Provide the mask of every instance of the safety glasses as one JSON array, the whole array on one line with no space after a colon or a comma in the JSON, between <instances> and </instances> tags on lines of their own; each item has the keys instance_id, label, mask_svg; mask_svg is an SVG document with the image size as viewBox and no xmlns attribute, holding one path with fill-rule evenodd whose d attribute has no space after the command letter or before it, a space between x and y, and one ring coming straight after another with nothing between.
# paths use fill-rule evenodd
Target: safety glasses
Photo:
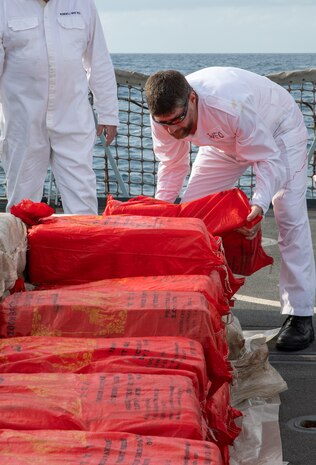
<instances>
[{"instance_id":1,"label":"safety glasses","mask_svg":"<svg viewBox=\"0 0 316 465\"><path fill-rule=\"evenodd\" d=\"M185 105L184 108L183 112L179 115L175 117L170 120L166 121L158 121L153 117L152 117L154 121L158 124L165 126L171 126L179 124L185 119L187 114L189 102L189 97L188 97Z\"/></svg>"}]
</instances>

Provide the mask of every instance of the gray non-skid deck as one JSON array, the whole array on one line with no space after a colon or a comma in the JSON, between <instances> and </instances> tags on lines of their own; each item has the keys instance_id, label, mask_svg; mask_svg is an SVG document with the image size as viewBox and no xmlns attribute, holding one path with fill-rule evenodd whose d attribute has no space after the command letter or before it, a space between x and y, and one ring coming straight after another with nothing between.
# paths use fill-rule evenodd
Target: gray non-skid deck
<instances>
[{"instance_id":1,"label":"gray non-skid deck","mask_svg":"<svg viewBox=\"0 0 316 465\"><path fill-rule=\"evenodd\" d=\"M280 352L275 349L275 339L268 343L270 355L269 359L271 364L276 368L288 384L288 390L280 394L281 399L280 416L280 426L283 450L283 459L291 465L316 465L316 341L306 350L295 352ZM246 282L237 294L235 304L232 312L239 320L243 329L270 329L280 327L285 318L281 313L278 304L279 296L278 292L279 254L276 242L277 234L273 214L270 210L263 223L263 242L266 252L274 257L275 261L274 265L260 270L251 277L246 278ZM314 244L314 256L316 256L316 207L309 208L309 213ZM314 328L316 325L316 317L314 317Z\"/></svg>"}]
</instances>

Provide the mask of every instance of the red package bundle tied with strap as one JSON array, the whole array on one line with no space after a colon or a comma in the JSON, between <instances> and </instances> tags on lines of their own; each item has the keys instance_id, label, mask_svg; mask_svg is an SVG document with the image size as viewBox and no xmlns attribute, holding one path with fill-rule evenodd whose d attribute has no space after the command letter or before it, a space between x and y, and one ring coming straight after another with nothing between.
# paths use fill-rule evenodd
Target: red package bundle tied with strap
<instances>
[{"instance_id":1,"label":"red package bundle tied with strap","mask_svg":"<svg viewBox=\"0 0 316 465\"><path fill-rule=\"evenodd\" d=\"M170 275L179 274L198 274L209 275L213 269L225 270L225 260L220 249L220 244L208 232L202 220L195 218L178 218L127 216L100 217L96 216L66 216L46 220L41 224L32 227L28 233L29 252L28 257L28 269L30 282L40 284L75 284L109 278L119 278L131 276Z\"/></svg>"},{"instance_id":2,"label":"red package bundle tied with strap","mask_svg":"<svg viewBox=\"0 0 316 465\"><path fill-rule=\"evenodd\" d=\"M137 434L150 434L159 436L178 437L193 439L206 439L207 430L191 380L183 376L130 374L118 373L73 374L68 373L38 374L1 374L0 385L0 429L36 430L41 429L78 430L99 432L106 431L131 432Z\"/></svg>"},{"instance_id":3,"label":"red package bundle tied with strap","mask_svg":"<svg viewBox=\"0 0 316 465\"><path fill-rule=\"evenodd\" d=\"M224 465L218 446L212 442L175 438L170 438L154 436L144 436L127 433L96 433L77 431L63 431L51 430L25 431L3 430L0 434L0 464L5 465L28 465L37 463L43 465L59 465L63 464L72 465L118 465L144 464L157 465L167 464L172 465L194 465L198 464L217 465Z\"/></svg>"},{"instance_id":4,"label":"red package bundle tied with strap","mask_svg":"<svg viewBox=\"0 0 316 465\"><path fill-rule=\"evenodd\" d=\"M179 337L116 338L109 339L103 338L83 338L35 336L0 339L0 373L118 373L164 374L185 376L191 379L200 402L204 402L207 395L209 381L207 377L204 354L201 344L191 339Z\"/></svg>"},{"instance_id":5,"label":"red package bundle tied with strap","mask_svg":"<svg viewBox=\"0 0 316 465\"><path fill-rule=\"evenodd\" d=\"M159 216L192 217L199 218L203 220L209 232L214 236L222 236L227 262L233 273L249 276L262 267L270 265L274 260L264 252L261 243L261 232L254 239L250 241L235 230L247 224L249 227L254 226L257 220L253 222L248 223L246 219L251 210L249 201L245 193L237 187L233 189L208 195L202 198L178 205L156 199L152 199L144 196L139 196L126 202L115 201L112 196L108 196L107 205L104 212L104 216L110 215L135 214L154 216Z\"/></svg>"},{"instance_id":6,"label":"red package bundle tied with strap","mask_svg":"<svg viewBox=\"0 0 316 465\"><path fill-rule=\"evenodd\" d=\"M187 337L197 341L203 346L207 364L208 375L211 382L211 390L215 391L223 382L231 380L227 359L218 347L211 316L212 304L199 292L146 291L140 292L131 292L86 290L82 292L62 288L56 289L19 293L8 296L0 304L0 336L5 337L30 336L97 337L140 337L163 336L178 336Z\"/></svg>"}]
</instances>

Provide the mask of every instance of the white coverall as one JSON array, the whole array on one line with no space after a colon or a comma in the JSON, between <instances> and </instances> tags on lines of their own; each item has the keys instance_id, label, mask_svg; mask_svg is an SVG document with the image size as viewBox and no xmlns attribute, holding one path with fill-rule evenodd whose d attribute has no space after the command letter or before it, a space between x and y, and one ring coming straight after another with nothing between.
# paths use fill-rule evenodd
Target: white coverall
<instances>
[{"instance_id":1,"label":"white coverall","mask_svg":"<svg viewBox=\"0 0 316 465\"><path fill-rule=\"evenodd\" d=\"M189 168L189 154L190 142L200 148L193 166L188 185L180 201L185 202L217 192L232 188L248 167L252 166L256 176L256 183L252 203L261 206L265 214L272 200L275 218L279 231L278 243L281 256L280 285L280 296L282 313L300 316L312 316L315 299L315 264L306 201L307 169L307 132L302 115L295 101L287 91L266 78L245 70L230 68L213 67L198 71L187 76L187 80L198 95L198 120L196 133L181 140L175 139L167 132L166 128L152 121L152 133L155 154L159 161L158 178L156 198L174 202L182 187Z\"/></svg>"},{"instance_id":2,"label":"white coverall","mask_svg":"<svg viewBox=\"0 0 316 465\"><path fill-rule=\"evenodd\" d=\"M97 214L96 180L92 165L92 154L96 136L95 122L88 98L88 85L93 92L99 124L118 126L118 113L117 90L114 70L104 37L101 24L93 0L50 0L47 4L40 0L1 0L0 5L0 101L2 108L0 154L7 179L8 212L12 205L27 197L36 202L41 201L47 168L51 165L62 199L65 213Z\"/></svg>"}]
</instances>

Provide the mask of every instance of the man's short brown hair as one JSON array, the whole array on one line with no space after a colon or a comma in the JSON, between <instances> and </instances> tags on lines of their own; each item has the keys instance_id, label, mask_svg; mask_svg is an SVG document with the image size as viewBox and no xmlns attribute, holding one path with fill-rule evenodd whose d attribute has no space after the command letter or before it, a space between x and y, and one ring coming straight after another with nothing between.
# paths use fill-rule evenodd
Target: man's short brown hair
<instances>
[{"instance_id":1,"label":"man's short brown hair","mask_svg":"<svg viewBox=\"0 0 316 465\"><path fill-rule=\"evenodd\" d=\"M150 113L155 116L168 115L174 111L178 107L184 106L186 102L191 89L191 88L184 75L177 71L173 70L162 70L164 71L159 71L151 75L147 80L145 86L145 93Z\"/></svg>"}]
</instances>

